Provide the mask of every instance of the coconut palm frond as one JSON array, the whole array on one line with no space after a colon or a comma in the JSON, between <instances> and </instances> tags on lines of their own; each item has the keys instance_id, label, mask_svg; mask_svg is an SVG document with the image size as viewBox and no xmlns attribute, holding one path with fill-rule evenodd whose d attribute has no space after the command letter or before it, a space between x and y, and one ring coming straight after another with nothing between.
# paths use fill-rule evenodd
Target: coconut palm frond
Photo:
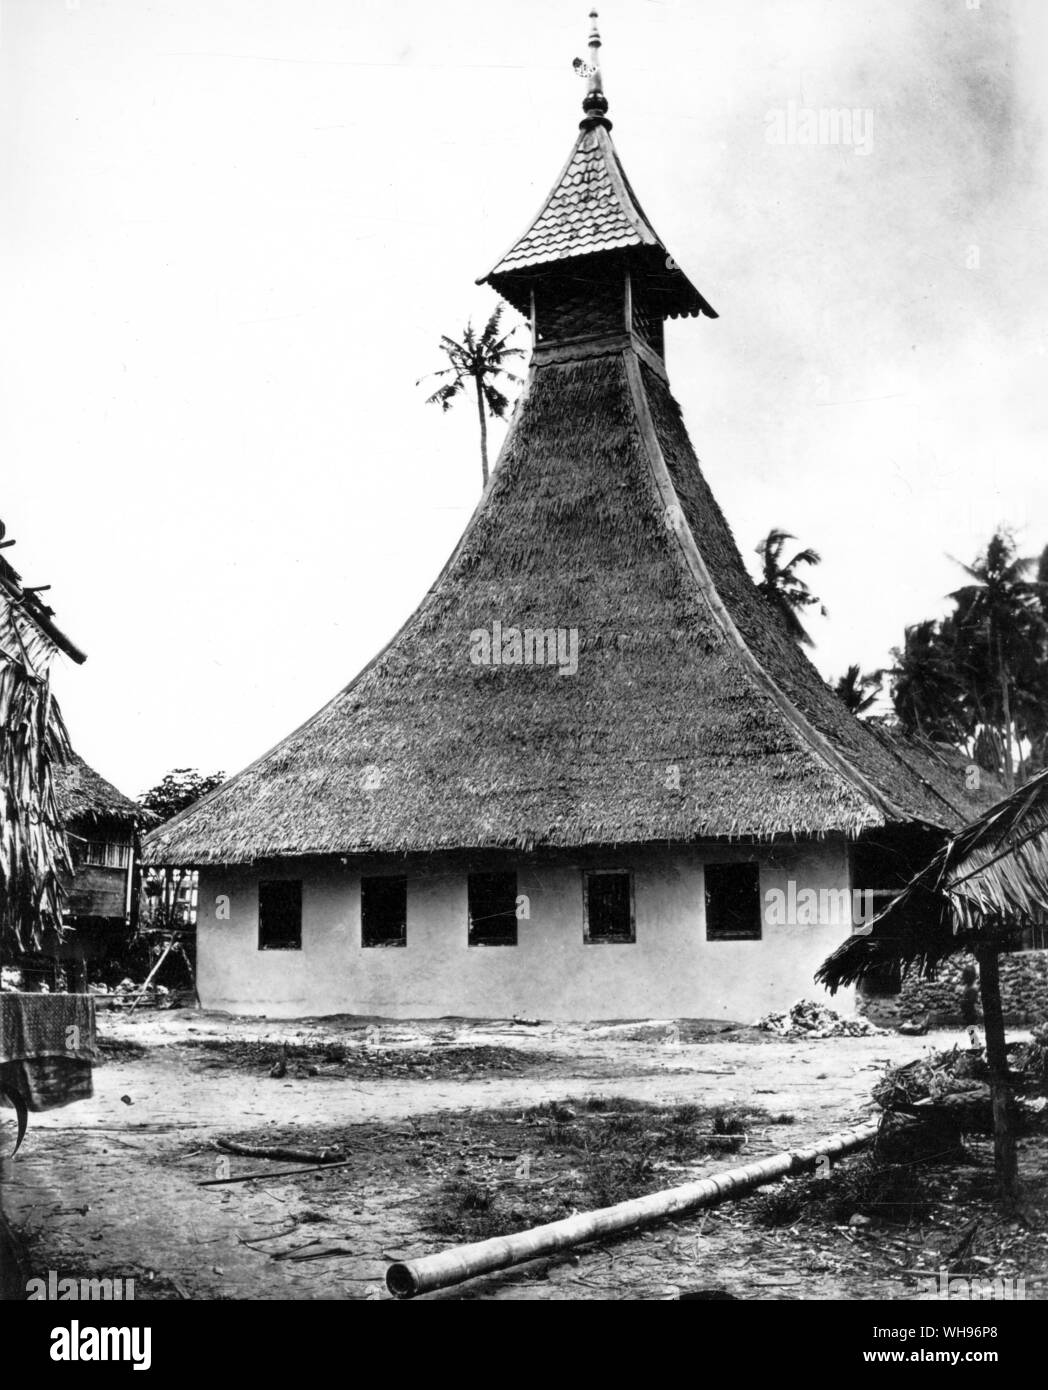
<instances>
[{"instance_id":1,"label":"coconut palm frond","mask_svg":"<svg viewBox=\"0 0 1048 1390\"><path fill-rule=\"evenodd\" d=\"M483 388L484 399L490 412L495 418L504 419L511 403L508 398L496 388L489 385Z\"/></svg>"},{"instance_id":2,"label":"coconut palm frond","mask_svg":"<svg viewBox=\"0 0 1048 1390\"><path fill-rule=\"evenodd\" d=\"M456 397L461 393L464 387L464 383L461 378L441 386L427 398L425 404L439 404L444 411L448 410Z\"/></svg>"},{"instance_id":3,"label":"coconut palm frond","mask_svg":"<svg viewBox=\"0 0 1048 1390\"><path fill-rule=\"evenodd\" d=\"M780 528L773 528L755 548L762 561L762 578L757 587L779 613L791 638L802 645L814 646L814 642L798 617L798 610L818 604L824 617L827 611L817 596L811 593L807 584L795 571L800 564L815 566L822 562L820 554L812 548L805 548L797 552L789 562L783 564L782 559L787 542L797 538Z\"/></svg>"},{"instance_id":4,"label":"coconut palm frond","mask_svg":"<svg viewBox=\"0 0 1048 1390\"><path fill-rule=\"evenodd\" d=\"M825 961L815 977L832 989L856 982L887 962L903 962L928 972L947 956L988 941L1000 946L1014 944L1021 929L1048 918L1048 770L1002 800L956 834L870 925L864 934L852 936Z\"/></svg>"}]
</instances>

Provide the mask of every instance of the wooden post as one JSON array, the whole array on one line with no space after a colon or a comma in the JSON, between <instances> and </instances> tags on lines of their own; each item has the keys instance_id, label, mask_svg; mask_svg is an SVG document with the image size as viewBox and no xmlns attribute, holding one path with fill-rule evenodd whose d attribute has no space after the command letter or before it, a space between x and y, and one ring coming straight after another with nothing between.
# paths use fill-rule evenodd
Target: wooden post
<instances>
[{"instance_id":1,"label":"wooden post","mask_svg":"<svg viewBox=\"0 0 1048 1390\"><path fill-rule=\"evenodd\" d=\"M995 946L987 945L978 950L982 1004L994 1123L995 1171L1001 1196L1010 1202L1016 1198L1018 1179L1012 1096L1009 1076L1000 987L999 956Z\"/></svg>"}]
</instances>

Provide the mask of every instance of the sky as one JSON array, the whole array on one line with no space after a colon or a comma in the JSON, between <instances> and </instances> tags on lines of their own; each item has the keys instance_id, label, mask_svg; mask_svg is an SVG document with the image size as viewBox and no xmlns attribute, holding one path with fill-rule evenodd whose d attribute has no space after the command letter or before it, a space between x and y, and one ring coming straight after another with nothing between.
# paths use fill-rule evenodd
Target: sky
<instances>
[{"instance_id":1,"label":"sky","mask_svg":"<svg viewBox=\"0 0 1048 1390\"><path fill-rule=\"evenodd\" d=\"M89 656L81 668L59 657L54 682L78 751L124 792L137 796L174 766L233 772L280 740L351 679L412 612L453 548L481 492L475 413L428 407L417 379L440 366L438 338L490 313L496 296L474 283L529 224L572 147L584 92L571 61L585 52L588 4L527 0L0 0L0 517L19 544L5 553L30 585L48 583L57 622ZM667 367L705 471L747 559L772 525L787 528L824 557L811 579L829 614L810 621L822 674L886 665L907 624L947 611L946 596L999 523L1013 527L1023 554L1048 545L1048 481L1043 446L1048 415L1048 83L1048 5L1028 0L604 0L600 22L613 137L637 195L671 253L721 316L668 324ZM851 143L801 143L807 120L840 109L855 113Z\"/></svg>"}]
</instances>

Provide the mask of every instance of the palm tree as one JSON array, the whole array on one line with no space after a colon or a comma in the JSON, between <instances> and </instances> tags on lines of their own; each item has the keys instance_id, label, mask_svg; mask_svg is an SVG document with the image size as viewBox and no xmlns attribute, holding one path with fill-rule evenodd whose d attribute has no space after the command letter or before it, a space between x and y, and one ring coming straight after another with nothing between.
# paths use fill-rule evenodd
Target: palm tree
<instances>
[{"instance_id":1,"label":"palm tree","mask_svg":"<svg viewBox=\"0 0 1048 1390\"><path fill-rule=\"evenodd\" d=\"M845 673L835 682L834 689L836 694L853 714L859 715L867 711L875 702L882 690L884 672L880 670L863 674L858 663L848 667Z\"/></svg>"},{"instance_id":2,"label":"palm tree","mask_svg":"<svg viewBox=\"0 0 1048 1390\"><path fill-rule=\"evenodd\" d=\"M495 384L501 377L517 383L522 379L506 369L505 362L511 358L523 358L523 349L506 346L514 330L500 336L499 331L502 308L499 304L478 337L470 323L466 325L461 342L442 334L440 345L450 364L446 369L430 374L434 378L449 378L426 401L440 405L445 413L470 381L473 385L479 419L483 481L486 488L489 478L487 443L487 413L498 419L505 419L510 402Z\"/></svg>"},{"instance_id":3,"label":"palm tree","mask_svg":"<svg viewBox=\"0 0 1048 1390\"><path fill-rule=\"evenodd\" d=\"M791 637L795 640L808 646L815 645L797 615L799 610L820 603L819 598L811 593L806 583L796 572L798 565L817 566L822 558L815 550L807 548L800 551L784 565L783 554L787 541L796 539L793 535L774 527L755 549L761 557L763 576L757 587L779 612ZM821 615L826 616L826 608L820 606Z\"/></svg>"},{"instance_id":4,"label":"palm tree","mask_svg":"<svg viewBox=\"0 0 1048 1390\"><path fill-rule=\"evenodd\" d=\"M890 669L892 702L896 713L907 732L920 734L931 739L957 745L965 744L974 732L973 716L967 698L967 683L957 669L955 625L951 617L941 621L927 619L905 629L904 647L891 650L894 664Z\"/></svg>"},{"instance_id":5,"label":"palm tree","mask_svg":"<svg viewBox=\"0 0 1048 1390\"><path fill-rule=\"evenodd\" d=\"M1043 583L1025 578L1036 562L1035 557L1017 557L1014 538L1003 529L994 534L982 555L971 566L956 561L973 582L949 595L958 604L957 628L966 645L967 660L990 717L1000 730L1003 749L1006 792L1014 790L1013 740L1017 733L1016 713L1025 693L1017 688L1017 678L1022 670L1036 664L1036 652L1043 647L1045 627L1038 600L1045 591Z\"/></svg>"}]
</instances>

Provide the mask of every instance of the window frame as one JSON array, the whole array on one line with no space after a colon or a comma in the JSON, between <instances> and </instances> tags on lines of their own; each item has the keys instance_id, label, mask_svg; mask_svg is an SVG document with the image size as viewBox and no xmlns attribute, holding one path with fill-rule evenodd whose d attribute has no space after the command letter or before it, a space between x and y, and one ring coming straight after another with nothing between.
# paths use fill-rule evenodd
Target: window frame
<instances>
[{"instance_id":1,"label":"window frame","mask_svg":"<svg viewBox=\"0 0 1048 1390\"><path fill-rule=\"evenodd\" d=\"M623 945L636 943L636 925L634 875L632 870L615 867L583 870L583 939L585 945ZM625 877L627 881L628 919L628 934L608 935L594 935L591 930L590 917L590 884L592 879L611 876Z\"/></svg>"},{"instance_id":2,"label":"window frame","mask_svg":"<svg viewBox=\"0 0 1048 1390\"><path fill-rule=\"evenodd\" d=\"M360 949L407 948L407 875L397 874L384 875L378 874L360 875ZM368 940L366 935L365 908L366 893L365 885L374 883L393 884L402 884L403 896L403 921L400 937L381 940Z\"/></svg>"},{"instance_id":3,"label":"window frame","mask_svg":"<svg viewBox=\"0 0 1048 1390\"><path fill-rule=\"evenodd\" d=\"M258 918L257 927L257 950L262 951L301 951L303 946L303 879L277 878L277 879L258 879L257 892ZM297 906L298 912L297 941L291 944L268 944L263 942L263 890L279 886L282 889L297 888Z\"/></svg>"},{"instance_id":4,"label":"window frame","mask_svg":"<svg viewBox=\"0 0 1048 1390\"><path fill-rule=\"evenodd\" d=\"M131 866L131 843L116 841L105 841L84 839L83 850L79 863L84 867L105 868L125 870Z\"/></svg>"},{"instance_id":5,"label":"window frame","mask_svg":"<svg viewBox=\"0 0 1048 1390\"><path fill-rule=\"evenodd\" d=\"M479 870L467 873L467 944L469 948L487 948L516 947L519 943L519 932L516 906L519 895L519 872L515 869ZM500 877L513 879L513 940L479 940L475 938L471 886L474 879Z\"/></svg>"},{"instance_id":6,"label":"window frame","mask_svg":"<svg viewBox=\"0 0 1048 1390\"><path fill-rule=\"evenodd\" d=\"M764 920L763 901L761 895L761 867L759 861L747 860L730 860L726 861L711 861L703 864L704 914L705 940L711 943L734 942L758 942L763 940ZM756 894L755 931L712 931L710 916L710 900L711 894L710 869L717 870L748 871L754 874Z\"/></svg>"}]
</instances>

